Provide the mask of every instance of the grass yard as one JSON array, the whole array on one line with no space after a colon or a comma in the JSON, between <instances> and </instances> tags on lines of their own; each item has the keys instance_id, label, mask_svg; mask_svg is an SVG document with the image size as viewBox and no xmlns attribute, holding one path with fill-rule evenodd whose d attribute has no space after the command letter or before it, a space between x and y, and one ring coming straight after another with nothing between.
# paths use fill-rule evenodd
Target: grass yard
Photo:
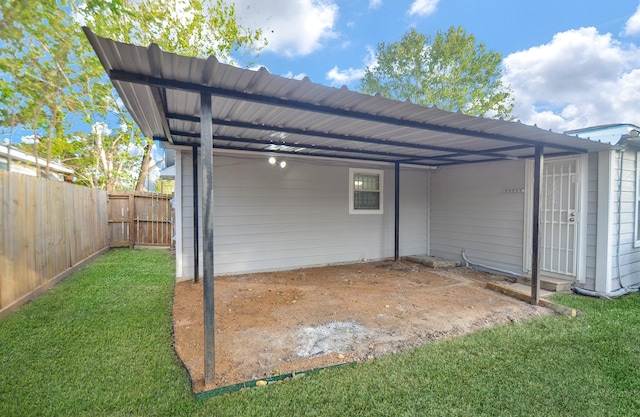
<instances>
[{"instance_id":1,"label":"grass yard","mask_svg":"<svg viewBox=\"0 0 640 417\"><path fill-rule=\"evenodd\" d=\"M640 415L640 293L612 301L562 295L555 300L584 313L575 319L556 315L481 331L470 335L434 343L396 355L345 368L325 371L289 382L204 400L194 400L186 373L172 351L171 320L174 274L173 258L166 252L147 250L112 250L49 292L0 321L0 416L82 415L105 416L132 415L136 416L193 415L197 416L346 415L541 416L614 416Z\"/></svg>"}]
</instances>

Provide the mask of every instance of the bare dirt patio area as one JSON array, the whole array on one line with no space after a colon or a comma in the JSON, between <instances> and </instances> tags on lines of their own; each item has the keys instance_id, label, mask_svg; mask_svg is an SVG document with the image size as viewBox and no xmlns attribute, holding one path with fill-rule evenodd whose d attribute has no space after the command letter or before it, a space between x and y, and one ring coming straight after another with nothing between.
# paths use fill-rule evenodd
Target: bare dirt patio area
<instances>
[{"instance_id":1,"label":"bare dirt patio area","mask_svg":"<svg viewBox=\"0 0 640 417\"><path fill-rule=\"evenodd\" d=\"M502 278L464 268L433 269L419 264L401 262L377 262L303 269L290 271L215 277L216 382L205 387L203 373L203 288L201 283L181 282L176 284L174 306L175 349L189 372L196 392L281 374L295 373L315 368L355 361L361 361L424 344L434 340L463 334L482 328L548 314L550 310L525 303L485 288L485 282Z\"/></svg>"}]
</instances>

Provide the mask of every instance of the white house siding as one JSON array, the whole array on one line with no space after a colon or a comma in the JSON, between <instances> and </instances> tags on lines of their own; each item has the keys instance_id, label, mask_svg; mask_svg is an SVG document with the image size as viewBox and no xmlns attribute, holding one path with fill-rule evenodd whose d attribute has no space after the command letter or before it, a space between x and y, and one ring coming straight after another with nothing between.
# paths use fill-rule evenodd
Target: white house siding
<instances>
[{"instance_id":1,"label":"white house siding","mask_svg":"<svg viewBox=\"0 0 640 417\"><path fill-rule=\"evenodd\" d=\"M192 164L193 160L191 151L182 151L176 150L176 170L175 189L176 211L175 215L176 221L176 276L178 280L182 279L193 278L194 274L194 264L193 247L194 233L193 223L194 219L193 204L193 169ZM201 175L198 175L198 183L202 184ZM199 241L202 246L202 234ZM200 270L202 273L202 263L200 263ZM202 226L201 217L200 219L200 229ZM198 205L200 206L201 198L200 199Z\"/></svg>"},{"instance_id":2,"label":"white house siding","mask_svg":"<svg viewBox=\"0 0 640 417\"><path fill-rule=\"evenodd\" d=\"M216 153L214 158L214 270L216 275L291 269L301 267L387 258L394 255L394 169L387 165L384 169L384 189L383 214L348 214L349 168L357 167L382 169L374 165L305 158L283 158L288 162L285 169L270 165L264 155ZM427 253L428 231L428 194L429 172L425 170L409 170L401 169L401 203L400 256ZM192 164L191 151L179 152L181 179L181 213L177 226L183 232L177 247L177 279L193 278L193 255Z\"/></svg>"},{"instance_id":3,"label":"white house siding","mask_svg":"<svg viewBox=\"0 0 640 417\"><path fill-rule=\"evenodd\" d=\"M620 282L625 286L636 284L640 282L640 248L634 248L634 241L635 237L634 230L635 226L636 194L636 164L637 152L633 150L626 150L623 155L622 171L620 171L620 152L615 152L613 160L612 179L612 188L614 192L612 210L614 214L612 219L614 223L611 229L614 234L611 256L613 257L611 264L611 289L614 290L620 287Z\"/></svg>"},{"instance_id":4,"label":"white house siding","mask_svg":"<svg viewBox=\"0 0 640 417\"><path fill-rule=\"evenodd\" d=\"M597 243L597 217L598 195L598 153L593 153L588 156L588 172L587 177L588 181L587 190L587 240L586 249L585 288L595 290L596 265Z\"/></svg>"},{"instance_id":5,"label":"white house siding","mask_svg":"<svg viewBox=\"0 0 640 417\"><path fill-rule=\"evenodd\" d=\"M524 193L518 191L525 188L525 161L507 161L509 162L475 164L443 168L433 172L431 177L430 240L431 255L461 261L461 250L465 249L467 256L473 261L521 273L523 263Z\"/></svg>"}]
</instances>

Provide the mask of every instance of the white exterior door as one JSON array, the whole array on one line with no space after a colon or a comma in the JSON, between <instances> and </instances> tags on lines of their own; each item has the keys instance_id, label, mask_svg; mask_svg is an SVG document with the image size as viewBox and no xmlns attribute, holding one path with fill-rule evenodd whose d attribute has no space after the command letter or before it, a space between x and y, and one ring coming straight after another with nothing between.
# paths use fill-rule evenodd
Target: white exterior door
<instances>
[{"instance_id":1,"label":"white exterior door","mask_svg":"<svg viewBox=\"0 0 640 417\"><path fill-rule=\"evenodd\" d=\"M577 235L579 192L577 176L577 162L574 158L570 160L550 161L545 163L543 171L540 216L541 251L540 262L540 268L543 273L564 275L570 277L576 277L577 257Z\"/></svg>"},{"instance_id":2,"label":"white exterior door","mask_svg":"<svg viewBox=\"0 0 640 417\"><path fill-rule=\"evenodd\" d=\"M586 223L581 208L586 193L581 187L587 183L581 176L582 162L586 160L579 157L567 159L546 160L544 164L541 184L540 219L540 272L544 275L573 280L581 280L579 265L583 249L581 245L582 224ZM528 254L525 258L526 265L525 269L530 271L531 259L531 233L525 233L529 238L529 242L525 242ZM532 195L532 175L531 180L527 181L527 194ZM530 198L527 211L530 220L532 216L532 203Z\"/></svg>"}]
</instances>

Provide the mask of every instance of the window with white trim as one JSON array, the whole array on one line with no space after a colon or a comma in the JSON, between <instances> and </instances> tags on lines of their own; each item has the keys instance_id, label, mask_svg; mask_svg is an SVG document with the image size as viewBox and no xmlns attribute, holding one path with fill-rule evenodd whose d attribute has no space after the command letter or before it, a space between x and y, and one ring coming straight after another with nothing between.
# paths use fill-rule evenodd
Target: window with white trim
<instances>
[{"instance_id":1,"label":"window with white trim","mask_svg":"<svg viewBox=\"0 0 640 417\"><path fill-rule=\"evenodd\" d=\"M365 169L351 168L349 171L350 184L349 189L349 214L379 214L383 213L383 182L384 170Z\"/></svg>"}]
</instances>

